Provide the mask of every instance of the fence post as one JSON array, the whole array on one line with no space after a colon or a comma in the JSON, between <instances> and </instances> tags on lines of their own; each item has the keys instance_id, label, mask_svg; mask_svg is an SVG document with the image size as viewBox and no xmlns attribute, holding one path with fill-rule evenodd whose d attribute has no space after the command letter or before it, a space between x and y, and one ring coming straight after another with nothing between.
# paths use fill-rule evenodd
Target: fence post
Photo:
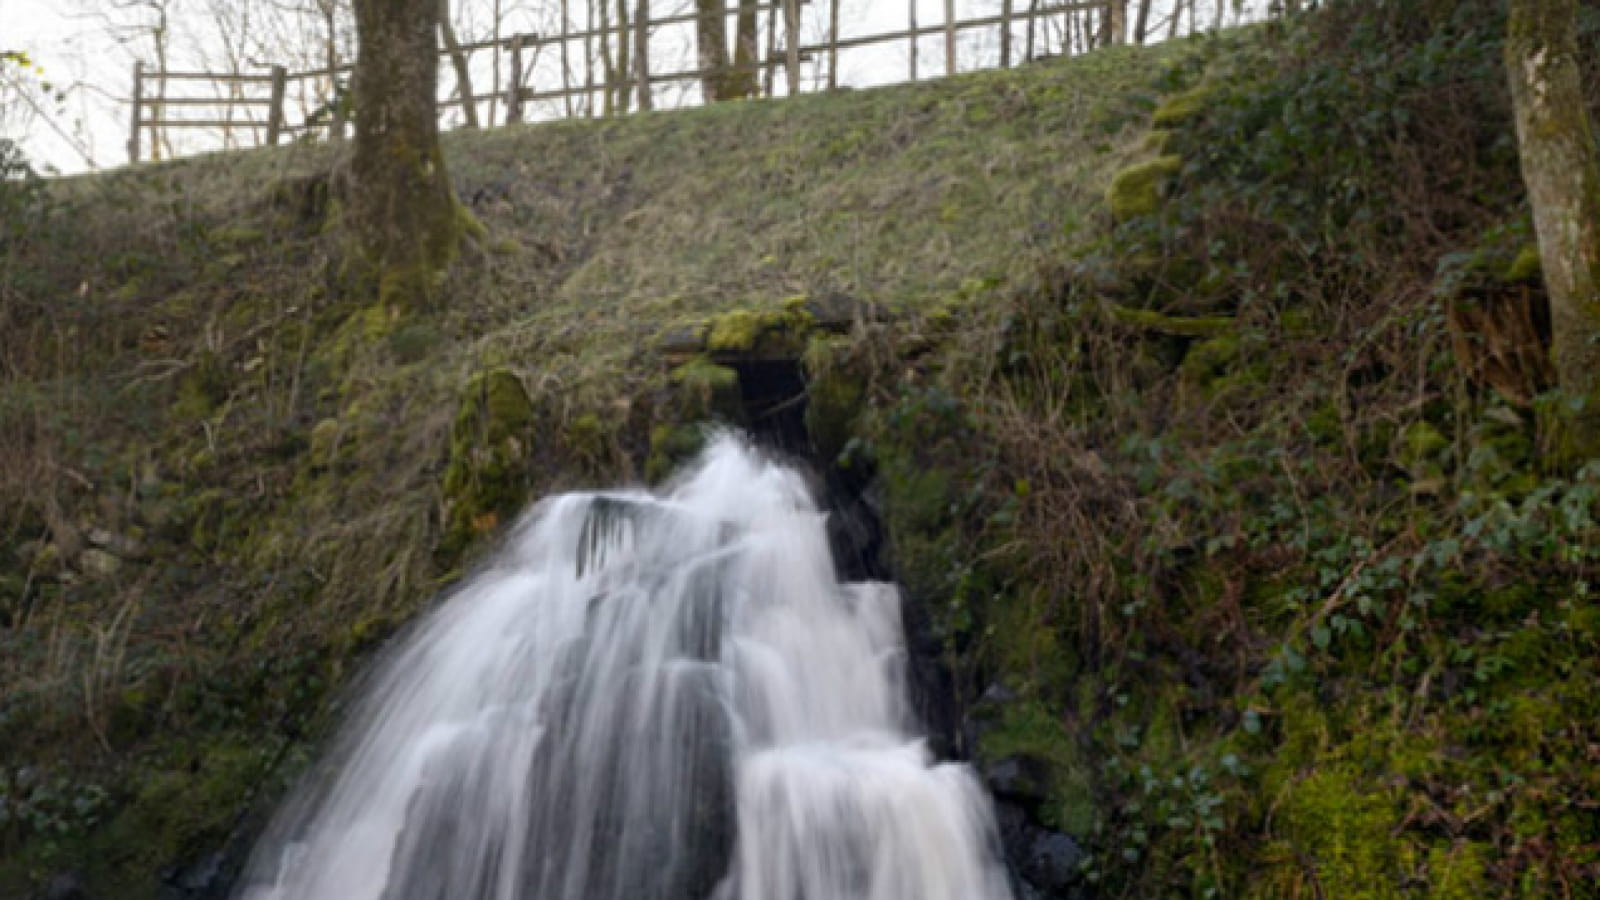
<instances>
[{"instance_id":1,"label":"fence post","mask_svg":"<svg viewBox=\"0 0 1600 900\"><path fill-rule=\"evenodd\" d=\"M776 13L776 7L769 7L766 19L766 52L761 58L766 62L762 67L762 96L769 97L773 96L774 90L776 46L776 22L778 17Z\"/></svg>"},{"instance_id":2,"label":"fence post","mask_svg":"<svg viewBox=\"0 0 1600 900\"><path fill-rule=\"evenodd\" d=\"M510 78L505 99L506 105L506 124L520 123L522 119L523 46L526 35L518 34L512 38L511 48ZM563 47L565 43L565 36L563 35ZM570 98L568 102L570 109Z\"/></svg>"},{"instance_id":3,"label":"fence post","mask_svg":"<svg viewBox=\"0 0 1600 900\"><path fill-rule=\"evenodd\" d=\"M918 39L917 0L908 0L910 41L909 52L909 80L915 83L918 79Z\"/></svg>"},{"instance_id":4,"label":"fence post","mask_svg":"<svg viewBox=\"0 0 1600 900\"><path fill-rule=\"evenodd\" d=\"M945 0L944 6L945 16L946 73L951 77L957 73L956 45L957 41L955 10L955 0Z\"/></svg>"},{"instance_id":5,"label":"fence post","mask_svg":"<svg viewBox=\"0 0 1600 900\"><path fill-rule=\"evenodd\" d=\"M273 65L270 72L271 82L266 141L269 146L276 146L280 138L284 121L284 103L286 88L286 69L279 65Z\"/></svg>"},{"instance_id":6,"label":"fence post","mask_svg":"<svg viewBox=\"0 0 1600 900\"><path fill-rule=\"evenodd\" d=\"M1000 47L1000 68L1009 68L1011 64L1011 49L1012 37L1011 33L1013 13L1013 0L1003 0L1001 16Z\"/></svg>"},{"instance_id":7,"label":"fence post","mask_svg":"<svg viewBox=\"0 0 1600 900\"><path fill-rule=\"evenodd\" d=\"M799 33L800 29L799 0L784 0L786 35L786 64L789 96L797 96L800 91L800 80Z\"/></svg>"},{"instance_id":8,"label":"fence post","mask_svg":"<svg viewBox=\"0 0 1600 900\"><path fill-rule=\"evenodd\" d=\"M837 88L839 25L840 0L830 0L829 21L829 39L828 88L831 92Z\"/></svg>"},{"instance_id":9,"label":"fence post","mask_svg":"<svg viewBox=\"0 0 1600 900\"><path fill-rule=\"evenodd\" d=\"M143 63L135 61L133 70L132 103L130 134L127 144L130 163L138 163L140 153L140 138L142 103Z\"/></svg>"}]
</instances>

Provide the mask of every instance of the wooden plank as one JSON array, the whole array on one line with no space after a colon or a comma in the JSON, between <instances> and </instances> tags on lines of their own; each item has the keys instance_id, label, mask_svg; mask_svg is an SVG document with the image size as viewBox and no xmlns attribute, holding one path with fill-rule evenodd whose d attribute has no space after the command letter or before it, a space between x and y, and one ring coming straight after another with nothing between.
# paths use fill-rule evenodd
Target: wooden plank
<instances>
[{"instance_id":1,"label":"wooden plank","mask_svg":"<svg viewBox=\"0 0 1600 900\"><path fill-rule=\"evenodd\" d=\"M538 36L538 43L551 44L600 37L602 33L615 34L617 29L613 28L608 30L596 29L560 34L544 35ZM666 26L697 23L700 16L696 13L690 13L651 19L651 26L658 28ZM764 6L758 5L756 10L758 14L764 12L774 13L782 11L784 7L781 2ZM730 16L736 16L738 11L735 6L726 13Z\"/></svg>"},{"instance_id":2,"label":"wooden plank","mask_svg":"<svg viewBox=\"0 0 1600 900\"><path fill-rule=\"evenodd\" d=\"M957 24L955 8L955 0L945 0L944 5L945 18L944 31L946 55L946 76L952 76L957 73Z\"/></svg>"},{"instance_id":3,"label":"wooden plank","mask_svg":"<svg viewBox=\"0 0 1600 900\"><path fill-rule=\"evenodd\" d=\"M909 80L915 83L918 79L918 44L916 36L918 30L917 11L918 0L909 0ZM839 43L835 41L836 48Z\"/></svg>"},{"instance_id":4,"label":"wooden plank","mask_svg":"<svg viewBox=\"0 0 1600 900\"><path fill-rule=\"evenodd\" d=\"M257 83L270 84L272 78L271 74L261 75L191 72L154 72L147 73L146 77L155 80L169 81L178 80L200 80L214 82Z\"/></svg>"},{"instance_id":5,"label":"wooden plank","mask_svg":"<svg viewBox=\"0 0 1600 900\"><path fill-rule=\"evenodd\" d=\"M926 37L946 34L945 24L938 24L888 33L845 38L838 41L839 50L848 49L895 41L902 41L915 37ZM1013 13L1012 19L1042 17L1048 14L1053 15L1068 11L1102 9L1102 3L1082 3L1063 6L1053 6L1034 13ZM976 19L956 21L955 31L992 27L1001 23L1005 16L995 15ZM802 48L802 53L813 53L827 49L827 45L811 45Z\"/></svg>"},{"instance_id":6,"label":"wooden plank","mask_svg":"<svg viewBox=\"0 0 1600 900\"><path fill-rule=\"evenodd\" d=\"M257 124L249 121L212 119L177 120L161 119L145 119L141 118L139 122L142 126L152 128L169 128L198 127L211 128L238 127Z\"/></svg>"},{"instance_id":7,"label":"wooden plank","mask_svg":"<svg viewBox=\"0 0 1600 900\"><path fill-rule=\"evenodd\" d=\"M829 21L828 87L829 91L837 89L838 61L839 17L841 0L830 0Z\"/></svg>"},{"instance_id":8,"label":"wooden plank","mask_svg":"<svg viewBox=\"0 0 1600 900\"><path fill-rule=\"evenodd\" d=\"M271 98L239 98L219 97L213 98L191 97L174 98L168 97L159 101L162 106L194 107L207 106L266 106L272 103ZM146 101L146 105L151 105L151 101Z\"/></svg>"},{"instance_id":9,"label":"wooden plank","mask_svg":"<svg viewBox=\"0 0 1600 900\"><path fill-rule=\"evenodd\" d=\"M784 7L786 23L786 70L789 96L797 96L800 91L800 71L799 42L801 25L797 0L785 0Z\"/></svg>"}]
</instances>

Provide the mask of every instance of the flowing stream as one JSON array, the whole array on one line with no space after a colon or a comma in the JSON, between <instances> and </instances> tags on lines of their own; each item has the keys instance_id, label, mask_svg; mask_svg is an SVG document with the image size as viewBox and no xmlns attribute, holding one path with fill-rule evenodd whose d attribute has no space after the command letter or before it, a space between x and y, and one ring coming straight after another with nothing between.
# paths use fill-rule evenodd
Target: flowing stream
<instances>
[{"instance_id":1,"label":"flowing stream","mask_svg":"<svg viewBox=\"0 0 1600 900\"><path fill-rule=\"evenodd\" d=\"M1010 900L988 800L967 768L931 760L909 705L898 593L890 584L838 582L820 513L800 476L725 435L665 490L568 494L539 503L489 564L395 646L372 674L330 756L282 810L253 855L236 896L257 900Z\"/></svg>"}]
</instances>

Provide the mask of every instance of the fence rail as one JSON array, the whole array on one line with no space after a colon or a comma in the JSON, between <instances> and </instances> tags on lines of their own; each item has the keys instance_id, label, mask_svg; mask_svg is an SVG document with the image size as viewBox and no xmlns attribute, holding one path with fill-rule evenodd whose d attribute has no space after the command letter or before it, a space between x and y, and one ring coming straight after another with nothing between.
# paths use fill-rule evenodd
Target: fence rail
<instances>
[{"instance_id":1,"label":"fence rail","mask_svg":"<svg viewBox=\"0 0 1600 900\"><path fill-rule=\"evenodd\" d=\"M792 96L804 92L802 66L814 66L814 90L838 87L840 52L898 44L907 48L905 80L919 80L919 43L943 37L944 75L959 71L959 34L988 29L998 30L998 60L968 58L969 66L1012 66L1016 28L1026 29L1025 57L1054 54L1043 34L1053 21L1060 54L1086 50L1100 43L1121 43L1126 25L1112 13L1124 0L1002 0L1000 13L961 19L955 13L955 0L945 0L943 21L918 24L916 0L907 0L907 27L873 34L840 36L838 0L827 0L827 27L804 43L800 7L812 0L772 0L744 10L728 9L727 18L754 14L757 26L755 59L714 68L691 66L651 72L650 39L670 28L701 25L702 17L694 12L597 26L591 21L578 29L568 20L554 34L527 33L439 48L440 57L459 56L456 67L439 68L458 79L474 53L489 52L490 92L473 91L469 80L438 101L442 116L455 109L469 122L523 122L531 105L560 102L548 118L617 113L656 108L655 89L669 85L702 83L739 71L749 73L765 96ZM148 137L149 158L177 155L170 134L183 129L221 131L223 147L277 144L286 137L302 139L323 135L336 140L345 135L349 110L345 82L353 67L349 64L292 72L277 64L260 73L152 72L141 63L134 66L128 151L130 162L139 162ZM169 84L208 83L218 96L169 95ZM556 74L538 67L544 49L557 51ZM298 121L291 121L290 86L302 87ZM678 106L694 103L693 90L681 91ZM579 45L581 72L573 67L573 45ZM1185 7L1180 1L1172 15L1181 16ZM774 84L779 70L785 75L782 85ZM1190 4L1191 31L1197 28Z\"/></svg>"}]
</instances>

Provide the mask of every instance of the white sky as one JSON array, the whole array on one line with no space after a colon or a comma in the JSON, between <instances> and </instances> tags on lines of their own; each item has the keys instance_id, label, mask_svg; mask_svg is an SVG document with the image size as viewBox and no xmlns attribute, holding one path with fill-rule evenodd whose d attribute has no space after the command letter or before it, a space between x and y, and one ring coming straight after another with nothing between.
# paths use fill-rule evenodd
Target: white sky
<instances>
[{"instance_id":1,"label":"white sky","mask_svg":"<svg viewBox=\"0 0 1600 900\"><path fill-rule=\"evenodd\" d=\"M140 36L115 37L109 23L128 14L115 8L136 0L0 0L0 49L26 51L56 85L70 86L65 104L46 103L43 116L21 107L0 109L0 136L19 139L34 165L66 173L125 164L132 68L137 58L153 64L148 41ZM282 0L172 0L171 68L216 71L220 41L206 11L212 4L252 13L259 19ZM944 22L944 0L842 0L840 33L846 37L898 30L907 27L910 3L915 2L920 27ZM906 80L909 46L901 43L841 52L839 82L856 87ZM556 0L502 0L502 34L556 29ZM688 68L693 40L692 25L656 29L651 41L652 71ZM315 35L255 48L249 55L253 63L283 62L292 70L310 68L317 55ZM465 42L491 37L494 0L454 0L459 38ZM962 71L994 64L998 32L987 29L963 32L958 56ZM919 41L919 71L924 79L944 73L944 40L936 35ZM530 86L542 91L560 87L557 50L548 48L533 69ZM803 7L802 44L820 40L826 31L826 1L817 0ZM219 134L186 129L172 133L177 153L222 147ZM958 20L996 14L1001 0L956 0ZM656 88L658 108L693 102L694 88L673 84ZM487 53L474 54L475 93L487 93L492 63ZM655 16L675 15L692 9L692 0L651 0ZM1216 0L1199 0L1201 24L1209 24ZM529 110L529 119L559 114L556 103ZM571 0L575 30L582 30L582 0ZM1023 35L1020 25L1014 31L1014 57L1021 59ZM203 92L204 86L172 87L172 94ZM1165 17L1166 0L1157 0L1156 22ZM807 81L820 77L820 66L806 68ZM209 117L207 110L183 110L194 117ZM450 81L448 66L441 66L441 81ZM1014 8L1025 9L1029 0L1014 0ZM304 113L302 109L288 113L293 122ZM1250 0L1249 6L1263 6L1266 0Z\"/></svg>"}]
</instances>

